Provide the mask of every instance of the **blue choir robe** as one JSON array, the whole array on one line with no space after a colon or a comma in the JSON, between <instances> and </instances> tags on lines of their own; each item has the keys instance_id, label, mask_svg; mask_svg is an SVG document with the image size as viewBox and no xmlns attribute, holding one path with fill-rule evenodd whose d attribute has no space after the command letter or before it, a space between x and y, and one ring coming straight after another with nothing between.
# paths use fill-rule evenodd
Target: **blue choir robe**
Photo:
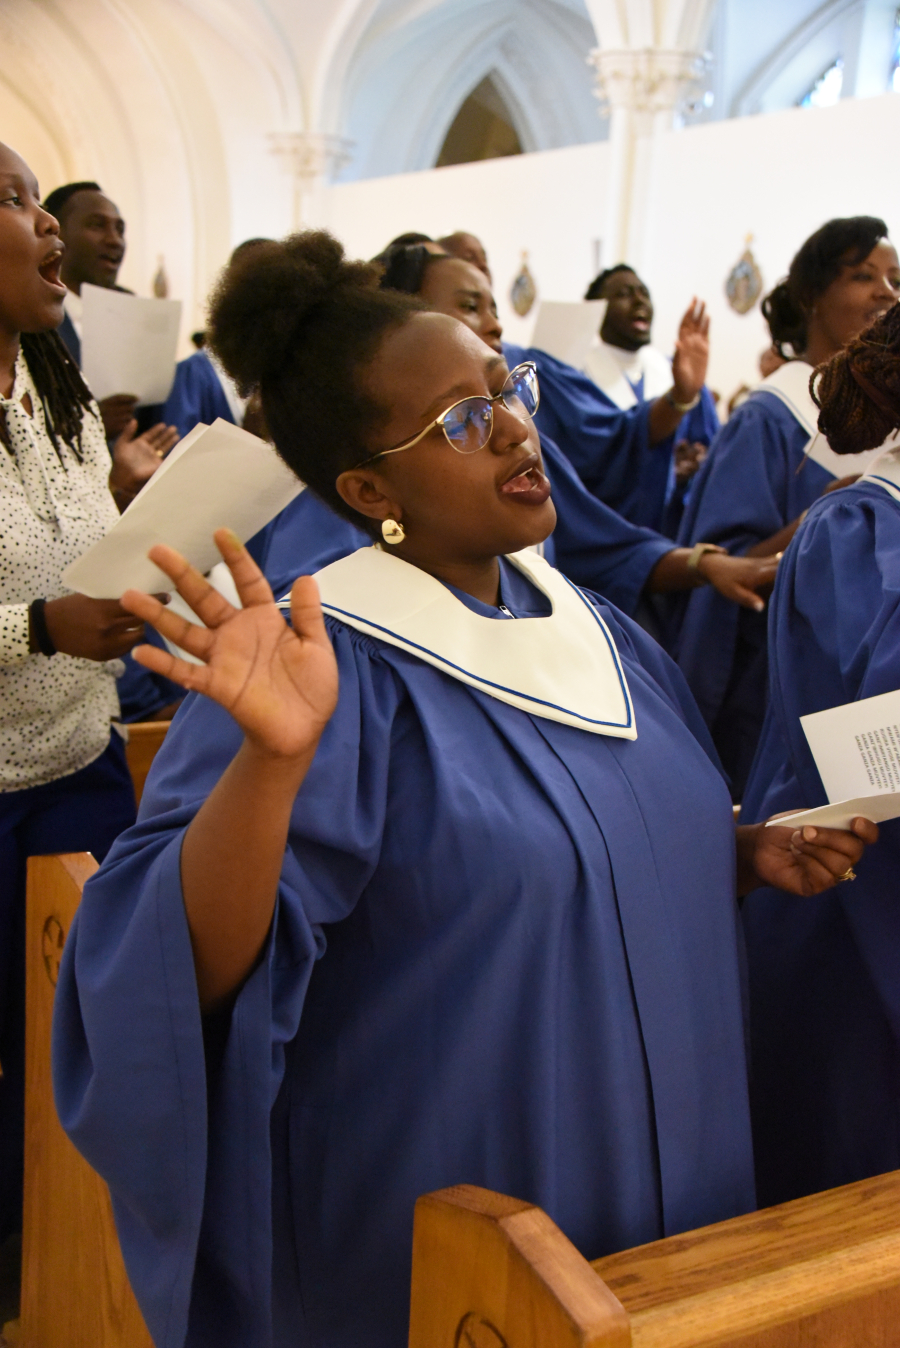
<instances>
[{"instance_id":1,"label":"blue choir robe","mask_svg":"<svg viewBox=\"0 0 900 1348\"><path fill-rule=\"evenodd\" d=\"M658 529L661 525L669 479L673 442L671 438L650 447L648 424L649 404L642 402L623 412L597 386L589 376L542 351L503 344L509 367L527 361L536 362L540 386L540 403L535 420L541 435L552 439L568 459L587 488L596 497L635 524Z\"/></svg>"},{"instance_id":2,"label":"blue choir robe","mask_svg":"<svg viewBox=\"0 0 900 1348\"><path fill-rule=\"evenodd\" d=\"M229 398L220 378L207 353L201 349L178 363L172 388L165 403L160 419L167 425L174 425L182 438L199 423L210 425L219 417L233 424L239 424L235 406Z\"/></svg>"},{"instance_id":3,"label":"blue choir robe","mask_svg":"<svg viewBox=\"0 0 900 1348\"><path fill-rule=\"evenodd\" d=\"M652 401L666 394L672 387L672 362L663 353L648 345L627 353L597 338L585 357L584 372L618 408L628 410L640 402ZM672 536L677 533L693 480L679 486L675 476L674 447L682 441L709 446L720 428L715 402L709 389L704 384L697 406L684 415L672 438L673 453L670 460L663 510L658 518L652 519L653 526Z\"/></svg>"},{"instance_id":4,"label":"blue choir robe","mask_svg":"<svg viewBox=\"0 0 900 1348\"><path fill-rule=\"evenodd\" d=\"M770 1204L900 1168L900 824L897 819L880 825L881 838L856 867L858 880L841 884L817 897L797 899L767 888L753 892L743 904L751 996L753 1110L761 1204ZM744 811L749 822L777 812L827 804L827 798L799 719L803 715L900 688L900 502L871 482L859 482L816 503L783 559L770 608L770 699L760 746L747 789Z\"/></svg>"},{"instance_id":5,"label":"blue choir robe","mask_svg":"<svg viewBox=\"0 0 900 1348\"><path fill-rule=\"evenodd\" d=\"M599 593L630 615L636 612L653 566L676 545L651 530L635 526L594 498L584 487L565 457L547 437L541 437L542 453L557 512L557 527L543 546L543 556L577 583ZM371 542L366 533L332 511L314 492L306 488L248 545L277 596L285 594L299 574L311 573Z\"/></svg>"},{"instance_id":6,"label":"blue choir robe","mask_svg":"<svg viewBox=\"0 0 900 1348\"><path fill-rule=\"evenodd\" d=\"M56 1098L63 1126L110 1185L128 1274L158 1348L405 1348L413 1208L419 1194L462 1181L536 1201L590 1257L750 1210L754 1204L734 891L734 839L729 798L703 724L674 664L627 618L591 599L630 697L629 738L593 733L517 707L400 647L328 616L340 677L339 701L294 807L270 938L224 1024L201 1020L180 883L179 856L185 829L241 743L241 731L220 706L192 695L174 724L151 772L139 817L89 884L70 934L57 990L54 1047ZM500 599L522 623L548 616L546 594L504 561ZM457 601L480 620L501 618L499 611L454 590Z\"/></svg>"},{"instance_id":7,"label":"blue choir robe","mask_svg":"<svg viewBox=\"0 0 900 1348\"><path fill-rule=\"evenodd\" d=\"M817 410L804 387L812 368L800 360L783 367L748 396L716 437L710 453L695 480L678 538L686 547L698 541L717 543L738 556L787 526L815 501L842 470L840 460L818 436L814 456L805 453L816 433ZM676 657L709 727L738 801L742 794L763 723L767 683L766 616L730 603L710 587L696 590L681 601ZM859 471L854 455L843 471Z\"/></svg>"}]
</instances>

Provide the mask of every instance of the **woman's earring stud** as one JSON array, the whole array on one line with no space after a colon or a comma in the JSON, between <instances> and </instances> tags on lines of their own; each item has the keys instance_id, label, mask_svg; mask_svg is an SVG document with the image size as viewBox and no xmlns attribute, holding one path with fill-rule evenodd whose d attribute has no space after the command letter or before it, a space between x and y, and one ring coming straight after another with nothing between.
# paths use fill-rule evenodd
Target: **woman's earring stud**
<instances>
[{"instance_id":1,"label":"woman's earring stud","mask_svg":"<svg viewBox=\"0 0 900 1348\"><path fill-rule=\"evenodd\" d=\"M397 545L403 542L405 538L405 531L401 523L389 518L382 522L381 530L384 541L390 545Z\"/></svg>"}]
</instances>

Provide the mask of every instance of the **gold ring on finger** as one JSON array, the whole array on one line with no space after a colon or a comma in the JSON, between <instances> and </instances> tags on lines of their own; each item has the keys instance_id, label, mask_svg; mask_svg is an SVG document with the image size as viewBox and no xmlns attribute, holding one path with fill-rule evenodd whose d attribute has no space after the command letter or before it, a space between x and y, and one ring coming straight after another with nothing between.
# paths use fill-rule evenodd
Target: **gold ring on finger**
<instances>
[{"instance_id":1,"label":"gold ring on finger","mask_svg":"<svg viewBox=\"0 0 900 1348\"><path fill-rule=\"evenodd\" d=\"M838 882L854 881L857 877L856 873L852 865L845 870L845 872L836 877Z\"/></svg>"}]
</instances>

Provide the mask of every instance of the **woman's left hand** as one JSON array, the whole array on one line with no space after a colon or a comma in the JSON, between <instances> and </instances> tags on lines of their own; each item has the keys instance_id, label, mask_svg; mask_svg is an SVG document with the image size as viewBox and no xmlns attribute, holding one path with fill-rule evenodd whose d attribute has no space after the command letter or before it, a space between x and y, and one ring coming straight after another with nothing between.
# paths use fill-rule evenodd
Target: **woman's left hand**
<instances>
[{"instance_id":1,"label":"woman's left hand","mask_svg":"<svg viewBox=\"0 0 900 1348\"><path fill-rule=\"evenodd\" d=\"M709 319L703 302L698 301L695 297L682 318L676 343L672 366L675 400L680 403L690 403L700 392L705 382L709 357Z\"/></svg>"},{"instance_id":2,"label":"woman's left hand","mask_svg":"<svg viewBox=\"0 0 900 1348\"><path fill-rule=\"evenodd\" d=\"M810 825L799 828L758 825L739 826L737 830L739 894L744 894L761 885L771 886L801 896L812 896L823 892L841 881L854 879L852 872L867 846L877 842L879 834L877 826L863 817L852 820L851 830L828 829Z\"/></svg>"},{"instance_id":3,"label":"woman's left hand","mask_svg":"<svg viewBox=\"0 0 900 1348\"><path fill-rule=\"evenodd\" d=\"M161 462L179 440L178 430L173 426L157 425L137 437L137 421L132 419L117 439L113 448L113 465L110 475L110 489L120 510L124 510L159 467Z\"/></svg>"}]
</instances>

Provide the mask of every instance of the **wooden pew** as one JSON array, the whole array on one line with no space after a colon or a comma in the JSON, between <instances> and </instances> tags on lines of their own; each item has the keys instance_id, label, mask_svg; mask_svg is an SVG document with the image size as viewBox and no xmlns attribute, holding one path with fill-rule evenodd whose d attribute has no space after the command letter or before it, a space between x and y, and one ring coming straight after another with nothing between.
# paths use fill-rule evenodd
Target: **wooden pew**
<instances>
[{"instance_id":1,"label":"wooden pew","mask_svg":"<svg viewBox=\"0 0 900 1348\"><path fill-rule=\"evenodd\" d=\"M63 946L86 881L98 865L87 853L29 858L26 935L26 1106L22 1295L20 1321L4 1328L4 1335L14 1348L154 1348L129 1285L120 1250L107 1186L75 1149L62 1130L54 1108L50 1066L51 1021L55 987Z\"/></svg>"},{"instance_id":2,"label":"wooden pew","mask_svg":"<svg viewBox=\"0 0 900 1348\"><path fill-rule=\"evenodd\" d=\"M896 1172L588 1262L538 1207L471 1186L460 1186L423 1197L416 1206L409 1348L669 1348L886 1348L900 1344L900 1172Z\"/></svg>"},{"instance_id":3,"label":"wooden pew","mask_svg":"<svg viewBox=\"0 0 900 1348\"><path fill-rule=\"evenodd\" d=\"M900 1172L896 1172L589 1262L581 1256L543 1211L531 1204L466 1185L426 1195L416 1204L409 1348L892 1348L900 1343ZM97 866L88 854L30 859L26 941L27 1016L25 1192L21 1320L3 1329L14 1348L153 1348L122 1263L107 1186L69 1143L55 1115L50 1074L50 1029L54 991L62 949L85 882Z\"/></svg>"},{"instance_id":4,"label":"wooden pew","mask_svg":"<svg viewBox=\"0 0 900 1348\"><path fill-rule=\"evenodd\" d=\"M126 757L134 786L137 803L140 804L146 779L154 758L164 739L171 722L167 721L134 722L128 726L129 736L126 746Z\"/></svg>"}]
</instances>

